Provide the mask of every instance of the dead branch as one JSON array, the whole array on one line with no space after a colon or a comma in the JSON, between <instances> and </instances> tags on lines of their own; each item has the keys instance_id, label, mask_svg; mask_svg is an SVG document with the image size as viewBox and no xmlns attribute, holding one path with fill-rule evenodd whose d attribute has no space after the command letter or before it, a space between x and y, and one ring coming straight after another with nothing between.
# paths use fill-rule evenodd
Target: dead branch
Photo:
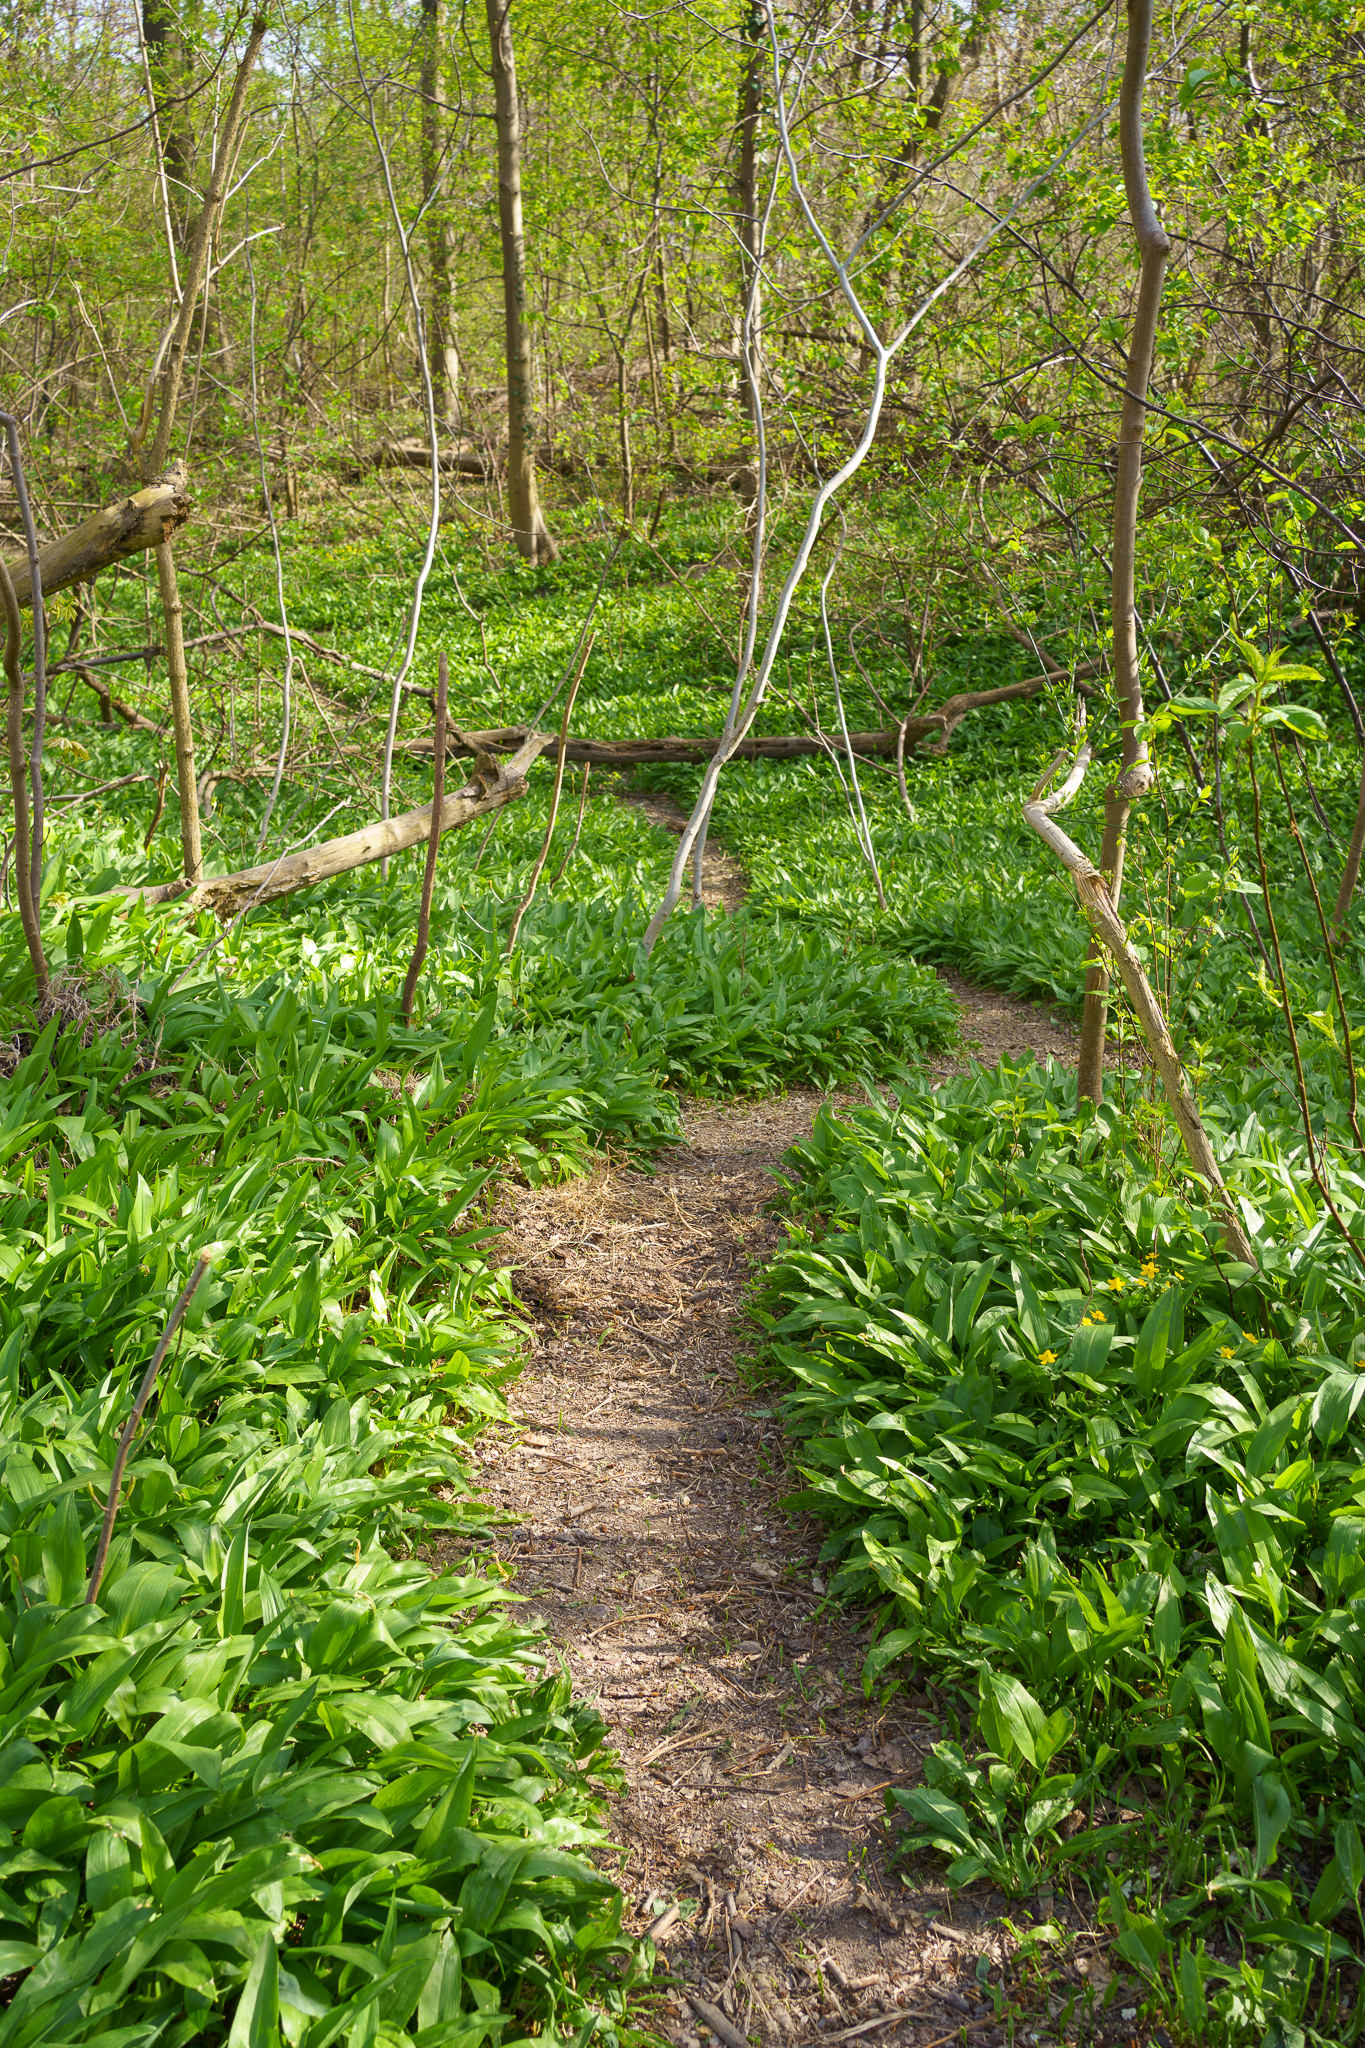
<instances>
[{"instance_id":1,"label":"dead branch","mask_svg":"<svg viewBox=\"0 0 1365 2048\"><path fill-rule=\"evenodd\" d=\"M438 446L436 450L437 463L442 472L486 479L494 475L494 465L489 456L469 439ZM370 465L377 468L394 467L430 469L432 460L432 449L426 440L415 437L382 439L370 458Z\"/></svg>"},{"instance_id":2,"label":"dead branch","mask_svg":"<svg viewBox=\"0 0 1365 2048\"><path fill-rule=\"evenodd\" d=\"M1259 1264L1232 1197L1224 1181L1163 1011L1110 895L1106 879L1057 821L1056 815L1078 792L1091 756L1088 746L1080 749L1063 784L1048 797L1044 793L1058 762L1023 806L1023 818L1071 876L1081 908L1095 939L1110 956L1128 995L1194 1171L1204 1181L1221 1216L1226 1247L1231 1256L1256 1270Z\"/></svg>"},{"instance_id":3,"label":"dead branch","mask_svg":"<svg viewBox=\"0 0 1365 2048\"><path fill-rule=\"evenodd\" d=\"M48 543L39 552L38 561L44 598L73 583L91 581L100 570L114 562L155 547L187 521L191 509L184 463L176 462L154 482L98 512L68 534ZM7 565L19 605L31 605L32 577L27 559Z\"/></svg>"},{"instance_id":4,"label":"dead branch","mask_svg":"<svg viewBox=\"0 0 1365 2048\"><path fill-rule=\"evenodd\" d=\"M1050 674L1036 676L988 690L958 694L937 709L899 725L848 735L856 756L895 758L898 744L927 753L943 753L956 726L972 711L1037 695L1060 678ZM609 741L566 737L565 761L621 769L656 763L705 761L714 757L723 745L719 737L705 736ZM789 759L825 755L829 742L814 734L748 736L726 751L738 759ZM520 746L528 735L525 726L514 726L478 732L452 731L447 740L447 754L474 757L479 749L493 754L509 752ZM426 736L412 741L407 750L413 758L425 758L432 752L432 739ZM1076 671L1078 678L1095 673L1100 664L1091 661Z\"/></svg>"},{"instance_id":5,"label":"dead branch","mask_svg":"<svg viewBox=\"0 0 1365 2048\"><path fill-rule=\"evenodd\" d=\"M212 1261L210 1254L201 1254L187 1283L172 1308L120 1438L96 1554L87 1590L86 1604L93 1604L97 1598L109 1551L124 1473L133 1437L155 1386L158 1372L177 1329Z\"/></svg>"},{"instance_id":6,"label":"dead branch","mask_svg":"<svg viewBox=\"0 0 1365 2048\"><path fill-rule=\"evenodd\" d=\"M190 909L209 909L219 916L231 916L242 904L267 902L403 851L431 838L431 803L404 814L301 851L286 858L220 877L210 877L193 888L183 879L121 893L149 904L178 902ZM528 771L541 752L553 743L554 735L537 732L528 735L510 760L445 798L441 814L442 835L523 795Z\"/></svg>"}]
</instances>

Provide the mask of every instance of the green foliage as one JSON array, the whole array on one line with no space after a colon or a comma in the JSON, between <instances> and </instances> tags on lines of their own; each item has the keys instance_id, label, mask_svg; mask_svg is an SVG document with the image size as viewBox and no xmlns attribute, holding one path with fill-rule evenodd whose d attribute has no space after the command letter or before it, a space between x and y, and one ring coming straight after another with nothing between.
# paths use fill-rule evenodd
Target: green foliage
<instances>
[{"instance_id":1,"label":"green foliage","mask_svg":"<svg viewBox=\"0 0 1365 2048\"><path fill-rule=\"evenodd\" d=\"M1360 1409L1365 1390L1365 1289L1301 1191L1301 1163L1251 1116L1222 1144L1226 1171L1257 1180L1264 1272L1229 1264L1211 1218L1142 1151L1139 1128L1114 1110L1076 1120L1067 1082L1007 1068L836 1119L827 1110L791 1157L818 1231L799 1231L764 1283L763 1302L806 1486L795 1503L825 1519L837 1590L878 1602L884 1625L866 1663L868 1687L897 1683L904 1658L971 1704L976 1744L939 1743L920 1789L895 1794L914 1847L940 1849L959 1884L984 1875L1015 1893L1078 1863L1110 1897L1122 1954L1137 1966L1208 1980L1227 2018L1260 2007L1237 1972L1196 1958L1195 1934L1225 1921L1278 1973L1280 2010L1304 2018L1315 1971L1353 1957L1365 1814L1365 1713L1358 1611L1365 1548ZM1154 1962L1143 1947L1145 1925L1167 1945ZM1338 1195L1357 1214L1359 1181Z\"/></svg>"},{"instance_id":2,"label":"green foliage","mask_svg":"<svg viewBox=\"0 0 1365 2048\"><path fill-rule=\"evenodd\" d=\"M446 1062L429 1050L422 1074L382 1071L383 1040L357 1052L336 999L310 1009L288 989L164 999L157 1069L146 1073L145 1038L44 1033L7 1085L0 1136L0 1558L0 1971L12 1981L0 2028L5 2043L220 2040L295 2043L502 2040L533 2028L552 2036L615 2000L599 1964L624 1955L617 1893L584 1854L599 1843L604 1727L542 1663L539 1639L509 1622L501 1582L452 1562L437 1570L411 1547L418 1537L467 1551L484 1517L469 1495L461 1435L501 1410L498 1382L514 1365L498 1315L507 1297L472 1207L494 1161L573 1120L582 1104L486 1057L477 1032ZM117 1436L168 1303L202 1246L215 1253L134 1454L98 1603L83 1604Z\"/></svg>"},{"instance_id":3,"label":"green foliage","mask_svg":"<svg viewBox=\"0 0 1365 2048\"><path fill-rule=\"evenodd\" d=\"M720 924L704 912L674 915L648 962L639 956L639 936L648 912L630 900L613 911L605 904L548 906L529 928L518 993L528 1025L593 1028L615 1045L630 1045L664 1080L704 1091L769 1091L792 1082L819 1085L894 1070L922 1048L946 1044L956 1017L953 1004L933 973L835 942L823 932L789 929L781 919L760 920L742 912Z\"/></svg>"}]
</instances>

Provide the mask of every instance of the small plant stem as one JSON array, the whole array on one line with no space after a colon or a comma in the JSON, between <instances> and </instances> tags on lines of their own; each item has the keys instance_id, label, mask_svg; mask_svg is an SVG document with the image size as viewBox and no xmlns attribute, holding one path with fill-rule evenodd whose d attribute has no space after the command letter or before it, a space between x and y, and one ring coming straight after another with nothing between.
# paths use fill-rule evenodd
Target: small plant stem
<instances>
[{"instance_id":1,"label":"small plant stem","mask_svg":"<svg viewBox=\"0 0 1365 2048\"><path fill-rule=\"evenodd\" d=\"M573 838L554 875L546 888L551 892L556 887L577 850L584 820L590 771L590 764L584 763L579 802Z\"/></svg>"},{"instance_id":2,"label":"small plant stem","mask_svg":"<svg viewBox=\"0 0 1365 2048\"><path fill-rule=\"evenodd\" d=\"M585 639L567 696L558 737L556 765L550 812L545 835L524 895L514 915L505 950L508 958L514 950L522 921L533 900L549 851L555 827L563 781L570 718L583 673L592 647L594 635L590 631Z\"/></svg>"},{"instance_id":3,"label":"small plant stem","mask_svg":"<svg viewBox=\"0 0 1365 2048\"><path fill-rule=\"evenodd\" d=\"M1301 831L1290 797L1278 743L1272 733L1272 751L1290 827L1313 898L1333 987L1335 1003L1343 1035L1343 1058L1348 1090L1348 1117L1357 1148L1365 1153L1365 1144L1358 1118L1359 1107L1358 1082L1352 1048L1350 1026L1341 985L1335 947Z\"/></svg>"},{"instance_id":4,"label":"small plant stem","mask_svg":"<svg viewBox=\"0 0 1365 2048\"><path fill-rule=\"evenodd\" d=\"M1279 939L1263 845L1260 788L1256 769L1254 740L1248 739L1247 749L1252 799L1253 835L1278 988L1293 1060L1297 1093L1306 1140L1307 1159L1311 1177L1335 1225L1361 1267L1365 1270L1365 1253L1347 1225L1332 1196L1320 1164L1299 1043Z\"/></svg>"},{"instance_id":5,"label":"small plant stem","mask_svg":"<svg viewBox=\"0 0 1365 2048\"><path fill-rule=\"evenodd\" d=\"M7 683L7 737L15 823L15 883L22 925L34 972L39 1006L47 999L50 979L42 943L38 908L31 891L31 868L27 857L30 843L28 802L23 745L23 718L22 625L17 598L8 569L0 559L0 603L4 610L6 627L4 661Z\"/></svg>"},{"instance_id":6,"label":"small plant stem","mask_svg":"<svg viewBox=\"0 0 1365 2048\"><path fill-rule=\"evenodd\" d=\"M441 835L445 772L448 690L448 659L443 651L439 656L434 738L434 767L431 821L421 892L417 931L413 952L403 986L400 1007L404 1023L410 1023L416 984L428 950L430 911Z\"/></svg>"},{"instance_id":7,"label":"small plant stem","mask_svg":"<svg viewBox=\"0 0 1365 2048\"><path fill-rule=\"evenodd\" d=\"M213 1261L205 1253L199 1259L186 1285L172 1308L120 1438L96 1555L87 1590L86 1604L93 1604L97 1597L105 1567L118 1508L121 1486L133 1437L155 1386L158 1373L172 1339L193 1297Z\"/></svg>"}]
</instances>

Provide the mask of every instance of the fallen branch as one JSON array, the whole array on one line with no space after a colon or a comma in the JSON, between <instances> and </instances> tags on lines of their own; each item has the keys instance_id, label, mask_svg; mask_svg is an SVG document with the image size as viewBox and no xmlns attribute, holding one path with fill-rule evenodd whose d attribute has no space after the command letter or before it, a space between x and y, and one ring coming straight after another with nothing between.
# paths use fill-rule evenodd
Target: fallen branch
<instances>
[{"instance_id":1,"label":"fallen branch","mask_svg":"<svg viewBox=\"0 0 1365 2048\"><path fill-rule=\"evenodd\" d=\"M432 805L427 805L307 849L273 864L267 863L225 876L208 878L194 887L182 880L120 892L150 905L176 901L191 909L208 908L220 916L232 915L244 902L265 903L430 840ZM527 773L539 754L554 742L554 735L538 732L527 735L513 758L444 799L439 827L442 835L523 795Z\"/></svg>"},{"instance_id":2,"label":"fallen branch","mask_svg":"<svg viewBox=\"0 0 1365 2048\"><path fill-rule=\"evenodd\" d=\"M191 511L185 466L177 462L153 483L97 513L68 534L48 543L37 555L44 598L73 583L91 581L101 569L118 560L150 550L185 523ZM22 607L32 604L32 577L27 559L8 564L17 600Z\"/></svg>"},{"instance_id":3,"label":"fallen branch","mask_svg":"<svg viewBox=\"0 0 1365 2048\"><path fill-rule=\"evenodd\" d=\"M436 451L438 466L442 472L487 479L494 474L495 466L491 458L469 439L462 439L453 443L441 444ZM432 460L432 448L426 440L416 437L402 437L382 440L370 457L370 465L377 468L394 467L430 469Z\"/></svg>"},{"instance_id":4,"label":"fallen branch","mask_svg":"<svg viewBox=\"0 0 1365 2048\"><path fill-rule=\"evenodd\" d=\"M941 707L897 726L849 734L855 756L895 758L900 743L927 753L945 753L950 735L967 714L989 706L1035 696L1060 679L1053 675L1039 675L990 690L963 693L947 700ZM565 761L617 769L657 763L705 761L714 758L723 744L718 736L681 736L613 741L566 737ZM726 750L736 759L789 759L827 755L828 739L814 734L750 735ZM528 734L524 726L476 732L451 732L447 739L447 755L475 756L478 751L496 754L519 748ZM430 756L433 743L429 736L412 741L407 750L415 759ZM1087 662L1076 675L1092 675L1100 664Z\"/></svg>"}]
</instances>

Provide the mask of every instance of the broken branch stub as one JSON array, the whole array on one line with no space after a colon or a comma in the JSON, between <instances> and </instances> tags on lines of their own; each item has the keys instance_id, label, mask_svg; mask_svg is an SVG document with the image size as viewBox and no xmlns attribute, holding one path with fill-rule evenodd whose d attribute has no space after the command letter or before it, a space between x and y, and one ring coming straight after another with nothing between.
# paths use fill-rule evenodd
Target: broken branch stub
<instances>
[{"instance_id":1,"label":"broken branch stub","mask_svg":"<svg viewBox=\"0 0 1365 2048\"><path fill-rule=\"evenodd\" d=\"M220 877L211 877L192 887L183 880L121 892L150 904L177 902L190 909L209 909L222 918L267 902L430 841L433 805L429 804L278 860ZM491 776L477 775L472 783L444 798L439 829L443 835L479 816L498 809L526 792L526 773L542 751L554 742L554 735L536 732L527 737L515 755Z\"/></svg>"},{"instance_id":2,"label":"broken branch stub","mask_svg":"<svg viewBox=\"0 0 1365 2048\"><path fill-rule=\"evenodd\" d=\"M184 463L176 462L154 482L98 512L68 534L48 543L38 553L41 587L45 597L71 584L91 581L101 569L118 560L153 549L187 521L191 509ZM29 563L26 558L8 564L16 598L21 606L31 605L32 581Z\"/></svg>"}]
</instances>

